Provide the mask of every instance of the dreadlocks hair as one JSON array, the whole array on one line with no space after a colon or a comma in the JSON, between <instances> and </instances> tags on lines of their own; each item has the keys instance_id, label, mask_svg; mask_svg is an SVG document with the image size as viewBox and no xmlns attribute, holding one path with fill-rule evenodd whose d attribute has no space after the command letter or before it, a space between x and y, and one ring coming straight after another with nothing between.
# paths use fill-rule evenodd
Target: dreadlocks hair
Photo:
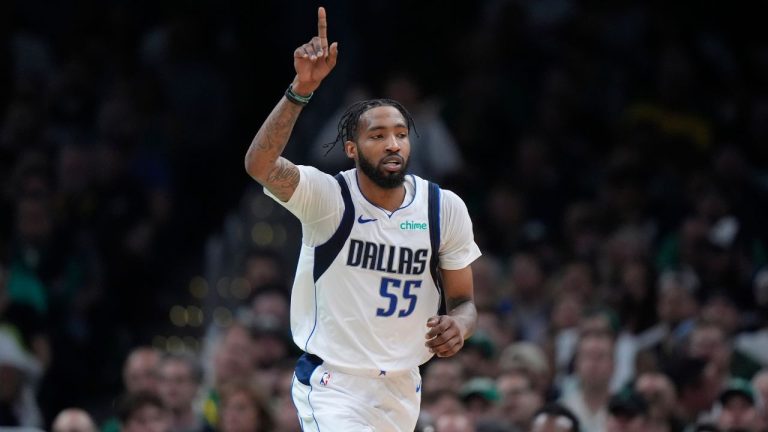
<instances>
[{"instance_id":1,"label":"dreadlocks hair","mask_svg":"<svg viewBox=\"0 0 768 432\"><path fill-rule=\"evenodd\" d=\"M326 149L325 156L334 148L337 143L342 143L356 138L358 125L361 115L371 109L382 106L391 106L397 109L403 116L407 122L408 130L413 130L417 137L419 136L412 116L404 106L395 100L384 98L365 100L354 103L350 106L341 117L338 124L338 129L337 136L334 141L322 145Z\"/></svg>"}]
</instances>

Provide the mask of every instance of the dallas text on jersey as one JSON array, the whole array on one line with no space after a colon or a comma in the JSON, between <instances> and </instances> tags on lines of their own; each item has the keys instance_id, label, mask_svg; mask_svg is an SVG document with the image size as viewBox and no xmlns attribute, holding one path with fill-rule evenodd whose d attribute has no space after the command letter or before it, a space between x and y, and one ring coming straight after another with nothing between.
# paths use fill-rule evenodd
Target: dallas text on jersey
<instances>
[{"instance_id":1,"label":"dallas text on jersey","mask_svg":"<svg viewBox=\"0 0 768 432\"><path fill-rule=\"evenodd\" d=\"M350 244L347 265L362 268L396 274L421 275L426 268L428 249L418 249L415 251L409 248L364 241L354 239L350 239Z\"/></svg>"}]
</instances>

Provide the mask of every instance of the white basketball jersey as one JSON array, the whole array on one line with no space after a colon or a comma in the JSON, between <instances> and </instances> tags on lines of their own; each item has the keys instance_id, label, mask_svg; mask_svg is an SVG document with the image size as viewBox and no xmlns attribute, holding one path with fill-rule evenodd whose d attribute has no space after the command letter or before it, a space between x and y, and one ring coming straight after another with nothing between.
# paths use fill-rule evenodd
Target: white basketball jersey
<instances>
[{"instance_id":1,"label":"white basketball jersey","mask_svg":"<svg viewBox=\"0 0 768 432\"><path fill-rule=\"evenodd\" d=\"M349 192L349 199L340 225L330 240L318 246L302 245L291 300L291 327L295 343L306 352L319 356L326 362L351 369L365 369L391 371L411 369L427 361L432 355L425 346L426 321L438 312L441 296L429 266L433 252L430 241L430 224L428 218L428 198L429 182L414 176L413 200L391 214L369 202L360 192L354 169L340 174ZM345 195L339 184L339 194Z\"/></svg>"}]
</instances>

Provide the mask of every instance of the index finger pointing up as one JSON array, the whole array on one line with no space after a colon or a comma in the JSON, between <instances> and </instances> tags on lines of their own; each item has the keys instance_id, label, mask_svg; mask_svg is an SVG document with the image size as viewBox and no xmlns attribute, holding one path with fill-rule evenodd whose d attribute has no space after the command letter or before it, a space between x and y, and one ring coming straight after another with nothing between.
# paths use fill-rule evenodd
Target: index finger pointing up
<instances>
[{"instance_id":1,"label":"index finger pointing up","mask_svg":"<svg viewBox=\"0 0 768 432\"><path fill-rule=\"evenodd\" d=\"M318 35L320 39L322 50L323 48L323 54L327 55L328 51L327 25L326 13L324 7L318 7Z\"/></svg>"}]
</instances>

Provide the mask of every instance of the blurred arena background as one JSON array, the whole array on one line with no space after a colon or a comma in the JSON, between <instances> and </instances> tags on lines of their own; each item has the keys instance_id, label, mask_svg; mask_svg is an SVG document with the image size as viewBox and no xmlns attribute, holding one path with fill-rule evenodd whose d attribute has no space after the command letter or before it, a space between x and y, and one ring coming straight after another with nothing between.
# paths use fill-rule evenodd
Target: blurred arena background
<instances>
[{"instance_id":1,"label":"blurred arena background","mask_svg":"<svg viewBox=\"0 0 768 432\"><path fill-rule=\"evenodd\" d=\"M586 331L606 328L616 357L601 373L610 377L610 394L633 386L642 374L657 371L674 386L685 412L653 414L689 425L700 413L718 423L726 410L722 395L734 378L754 381L752 406L764 417L768 382L754 378L768 366L768 39L760 15L746 2L524 0L347 2L335 0L322 3L328 11L330 40L339 42L339 64L302 114L285 156L333 172L348 166L341 149L324 146L335 138L338 115L352 101L374 95L398 99L413 112L419 137L414 139L413 170L465 198L484 257L474 267L480 330L457 359L425 371L423 430L436 426L440 416L465 415L482 431L500 425L522 425L545 400L565 399L585 379L573 359ZM69 405L85 408L100 426L115 416L118 397L127 391L123 367L131 351L143 345L174 354L191 353L203 370L192 406L211 427L219 428L221 382L256 375L274 422L271 430L296 431L285 384L297 352L288 338L287 301L301 236L299 223L269 200L243 170L243 156L254 134L292 78L292 51L314 34L317 4L298 1L14 1L0 2L0 348L0 389L0 424L49 428L55 416ZM529 404L509 402L510 364L527 366L528 391L539 394ZM710 393L700 407L682 400L690 382L700 378ZM248 337L228 345L228 336L241 324ZM702 377L683 374L700 366Z\"/></svg>"}]
</instances>

